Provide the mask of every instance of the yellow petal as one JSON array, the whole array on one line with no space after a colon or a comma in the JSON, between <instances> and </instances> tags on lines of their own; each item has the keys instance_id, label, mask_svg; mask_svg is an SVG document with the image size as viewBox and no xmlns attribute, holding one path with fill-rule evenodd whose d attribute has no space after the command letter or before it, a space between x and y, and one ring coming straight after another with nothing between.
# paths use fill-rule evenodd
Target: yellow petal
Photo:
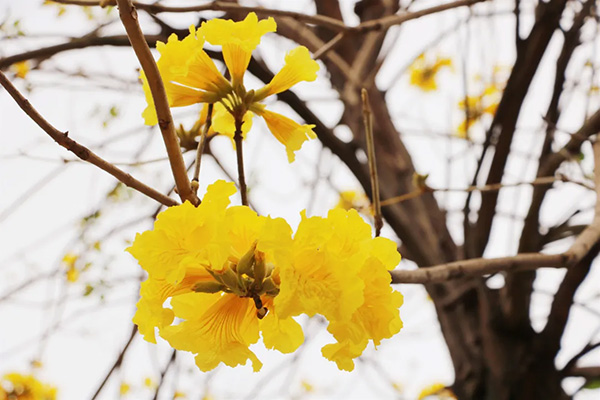
<instances>
[{"instance_id":1,"label":"yellow petal","mask_svg":"<svg viewBox=\"0 0 600 400\"><path fill-rule=\"evenodd\" d=\"M282 319L278 318L275 312L269 312L259 323L260 329L262 333L264 343L266 348L275 349L283 353L290 353L295 351L304 341L304 335L301 327L296 321L291 318ZM264 306L271 310L272 304L272 300L263 301Z\"/></svg>"},{"instance_id":2,"label":"yellow petal","mask_svg":"<svg viewBox=\"0 0 600 400\"><path fill-rule=\"evenodd\" d=\"M258 46L263 35L269 32L275 32L276 28L276 23L272 17L259 21L255 13L249 13L243 21L237 22L230 20L214 19L202 24L202 29L207 41L214 45L222 45L224 60L232 77L234 85L243 83L243 75L246 70L250 60L252 51Z\"/></svg>"},{"instance_id":3,"label":"yellow petal","mask_svg":"<svg viewBox=\"0 0 600 400\"><path fill-rule=\"evenodd\" d=\"M273 78L270 83L261 89L256 93L255 100L259 101L270 95L282 92L289 89L294 85L302 81L315 81L319 67L317 62L312 59L307 48L303 46L301 46L289 51L285 57L285 65Z\"/></svg>"},{"instance_id":4,"label":"yellow petal","mask_svg":"<svg viewBox=\"0 0 600 400\"><path fill-rule=\"evenodd\" d=\"M257 112L266 122L269 129L276 139L285 146L289 163L293 162L295 158L295 151L299 150L306 140L316 138L316 135L313 131L314 125L301 125L290 119L280 114L266 110L261 110L263 111Z\"/></svg>"},{"instance_id":5,"label":"yellow petal","mask_svg":"<svg viewBox=\"0 0 600 400\"><path fill-rule=\"evenodd\" d=\"M160 333L174 348L198 353L194 361L202 371L208 371L218 366L221 362L232 367L245 364L250 359L256 372L261 369L262 364L248 347L259 339L258 322L254 302L248 298L241 298L231 294L207 294L193 293L173 299L172 303L175 314L180 316L180 308L194 308L196 312L193 318L182 322L176 326L165 327Z\"/></svg>"}]
</instances>

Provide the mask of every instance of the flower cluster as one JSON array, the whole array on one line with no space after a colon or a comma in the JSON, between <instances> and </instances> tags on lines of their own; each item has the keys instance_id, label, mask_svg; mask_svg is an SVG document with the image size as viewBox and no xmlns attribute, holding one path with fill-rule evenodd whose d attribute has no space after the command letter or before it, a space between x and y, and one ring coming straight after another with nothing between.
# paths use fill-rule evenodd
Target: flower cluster
<instances>
[{"instance_id":1,"label":"flower cluster","mask_svg":"<svg viewBox=\"0 0 600 400\"><path fill-rule=\"evenodd\" d=\"M0 400L55 400L57 391L54 387L44 384L32 375L25 375L17 373L7 373L0 381Z\"/></svg>"},{"instance_id":2,"label":"flower cluster","mask_svg":"<svg viewBox=\"0 0 600 400\"><path fill-rule=\"evenodd\" d=\"M311 59L308 49L302 46L292 49L285 57L285 64L267 85L257 90L247 90L244 85L244 74L248 67L253 50L258 46L263 35L276 30L276 24L273 18L259 21L254 13L250 13L243 21L235 22L230 20L214 19L203 23L200 28L190 27L190 34L180 41L174 33L166 43L157 42L157 48L161 55L157 63L166 91L170 107L180 107L200 103L214 103L213 131L232 137L238 129L245 135L251 127L253 114L262 117L275 138L284 145L290 162L294 161L295 153L307 139L316 137L312 129L313 125L301 125L283 115L267 110L262 102L267 97L287 90L301 81L315 81L319 67L316 61ZM218 70L215 64L203 48L205 41L222 47L223 58L232 80L226 79ZM153 125L158 123L153 100L146 77L142 71L141 76L148 105L143 114L146 124Z\"/></svg>"},{"instance_id":3,"label":"flower cluster","mask_svg":"<svg viewBox=\"0 0 600 400\"><path fill-rule=\"evenodd\" d=\"M452 69L452 60L448 58L437 57L434 61L427 60L424 53L422 53L409 68L410 76L410 84L419 88L424 91L428 92L437 90L437 83L436 79L439 71L446 67Z\"/></svg>"},{"instance_id":4,"label":"flower cluster","mask_svg":"<svg viewBox=\"0 0 600 400\"><path fill-rule=\"evenodd\" d=\"M248 347L257 342L262 334L264 346L285 353L294 352L302 343L304 338L301 326L294 320L295 316L320 314L329 320L328 330L337 341L323 347L323 355L344 370L353 370L353 359L359 356L371 340L376 345L398 332L402 326L398 311L403 296L391 288L389 271L399 263L400 257L393 242L383 238L372 238L370 227L355 210L332 209L326 218L303 216L295 235L284 219L259 216L247 206L229 206L229 198L235 191L234 184L218 181L209 187L201 204L196 208L188 202L168 209L159 214L153 230L138 234L129 251L148 274L148 279L142 283L141 294L134 320L147 341L156 342L156 331L175 348L196 353L195 362L202 371L211 370L221 363L231 366L243 365L250 359L255 372L263 365ZM164 307L169 298L170 307Z\"/></svg>"},{"instance_id":5,"label":"flower cluster","mask_svg":"<svg viewBox=\"0 0 600 400\"><path fill-rule=\"evenodd\" d=\"M481 120L485 115L494 116L498 107L502 92L502 89L496 84L489 84L480 94L473 96L467 96L466 99L459 102L460 109L464 110L468 117L462 121L458 128L458 136L465 139L469 137L469 130L473 125Z\"/></svg>"}]
</instances>

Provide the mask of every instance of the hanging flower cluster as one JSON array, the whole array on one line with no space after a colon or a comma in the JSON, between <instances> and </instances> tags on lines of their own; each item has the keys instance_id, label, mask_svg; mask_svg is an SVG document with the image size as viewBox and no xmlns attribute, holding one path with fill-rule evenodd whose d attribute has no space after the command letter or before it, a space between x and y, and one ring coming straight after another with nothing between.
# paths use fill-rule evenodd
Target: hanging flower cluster
<instances>
[{"instance_id":1,"label":"hanging flower cluster","mask_svg":"<svg viewBox=\"0 0 600 400\"><path fill-rule=\"evenodd\" d=\"M57 391L56 388L41 382L33 375L26 375L12 372L5 375L3 377L0 381L0 400L55 400Z\"/></svg>"},{"instance_id":2,"label":"hanging flower cluster","mask_svg":"<svg viewBox=\"0 0 600 400\"><path fill-rule=\"evenodd\" d=\"M328 329L335 341L322 348L322 355L347 371L354 369L354 359L362 354L370 341L375 345L399 332L402 326L398 310L402 303L402 295L391 288L390 271L401 261L395 243L388 239L372 237L371 228L355 210L332 209L326 217L308 217L304 214L295 234L284 219L260 216L248 207L242 192L242 206L230 206L230 198L235 192L235 184L218 181L208 187L206 194L197 207L188 202L169 208L158 215L154 229L137 235L129 250L149 276L140 289L140 298L133 321L147 341L156 343L156 332L175 349L194 353L197 366L207 372L222 363L232 367L250 362L256 372L263 365L249 347L261 339L267 348L290 354L304 342L303 329L294 318L303 315L321 315L329 321ZM265 33L276 31L273 18L259 21L253 12L240 22L216 19L203 23L200 29L190 28L190 34L181 41L175 36L157 46L161 56L157 62L171 107L205 103L198 125L205 125L207 135L224 134L236 138L236 150L241 153L241 135L249 131L253 114L263 117L272 133L285 146L290 163L305 140L315 136L310 125L301 125L282 115L266 110L261 100L286 90L298 82L315 80L318 66L305 47L299 47L286 54L284 66L267 85L257 91L245 89L243 81L252 53ZM231 79L225 79L203 48L205 40L214 45L220 45ZM142 74L148 107L143 114L147 124L158 123L146 77ZM179 134L183 146L194 147L192 135L200 130L199 126L186 133L181 127ZM210 120L206 104L214 104L214 111ZM240 188L246 188L240 172ZM238 157L238 172L244 169Z\"/></svg>"},{"instance_id":3,"label":"hanging flower cluster","mask_svg":"<svg viewBox=\"0 0 600 400\"><path fill-rule=\"evenodd\" d=\"M233 183L218 181L210 186L201 204L196 208L188 202L168 209L159 214L153 230L138 234L129 251L148 274L148 279L142 283L141 294L134 320L147 341L156 343L155 330L175 348L196 354L196 363L202 371L212 370L221 362L230 366L244 364L250 359L256 372L262 364L248 347L258 341L261 334L266 347L286 353L295 351L303 341L302 328L293 318L302 314L324 316L330 323L328 328L337 342L323 347L323 355L345 370L353 370L353 359L360 355L370 340L376 345L398 332L402 325L398 312L403 296L391 288L389 271L401 261L395 244L388 239L371 237L371 229L355 210L332 209L326 218L304 216L295 235L283 219L259 216L247 206L229 206L229 198L235 191ZM166 299L170 299L170 307L165 307Z\"/></svg>"},{"instance_id":4,"label":"hanging flower cluster","mask_svg":"<svg viewBox=\"0 0 600 400\"><path fill-rule=\"evenodd\" d=\"M236 130L241 129L244 135L250 130L254 113L263 118L272 134L285 146L289 162L294 161L295 153L307 139L316 137L312 129L313 125L301 125L283 115L267 110L261 102L267 97L287 90L301 81L312 81L316 79L319 66L317 62L311 59L308 49L302 46L296 48L287 53L284 66L267 85L257 90L247 90L244 85L244 74L248 67L253 50L258 46L263 35L276 30L276 24L273 18L259 21L254 13L250 13L242 22L216 19L206 22L197 30L192 25L189 35L180 41L175 34L171 35L166 43L157 42L157 48L161 55L157 64L163 80L170 106L175 107L187 106L198 103L215 103L215 114L213 120L213 131L233 137ZM222 46L223 57L232 79L228 81L218 70L213 61L203 49L205 41L211 44ZM143 114L146 124L153 125L158 123L153 101L146 77L142 72L141 76L148 106ZM237 127L236 120L242 125Z\"/></svg>"}]
</instances>

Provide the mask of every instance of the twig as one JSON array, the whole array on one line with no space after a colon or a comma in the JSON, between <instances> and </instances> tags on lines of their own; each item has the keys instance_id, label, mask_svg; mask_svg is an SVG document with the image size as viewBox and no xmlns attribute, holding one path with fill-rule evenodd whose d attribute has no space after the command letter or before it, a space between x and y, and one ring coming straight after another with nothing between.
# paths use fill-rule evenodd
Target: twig
<instances>
[{"instance_id":1,"label":"twig","mask_svg":"<svg viewBox=\"0 0 600 400\"><path fill-rule=\"evenodd\" d=\"M595 162L595 182L597 199L594 220L577 238L567 251L559 254L549 255L538 253L522 253L515 256L491 259L480 258L454 262L412 271L391 271L392 283L420 283L443 282L448 280L471 276L477 276L505 271L506 272L533 270L540 268L566 268L573 267L585 258L597 245L600 240L600 142L595 142L593 147ZM557 305L557 298L564 298L560 295L562 284L553 303L548 323L544 329L544 333L555 331L551 325L555 309L562 310L568 310L571 305L563 306ZM567 299L572 300L572 295L568 294ZM560 318L566 323L566 317ZM562 336L557 335L557 341ZM574 270L569 269L569 274Z\"/></svg>"},{"instance_id":2,"label":"twig","mask_svg":"<svg viewBox=\"0 0 600 400\"><path fill-rule=\"evenodd\" d=\"M323 56L325 54L339 44L344 37L345 36L345 32L340 32L333 38L315 52L313 54L313 59L316 60Z\"/></svg>"},{"instance_id":3,"label":"twig","mask_svg":"<svg viewBox=\"0 0 600 400\"><path fill-rule=\"evenodd\" d=\"M124 357L128 349L136 335L137 331L137 325L134 324L132 330L128 339L118 356L115 362L110 369L97 389L94 394L91 398L91 400L95 400L99 395L112 375L121 365Z\"/></svg>"},{"instance_id":4,"label":"twig","mask_svg":"<svg viewBox=\"0 0 600 400\"><path fill-rule=\"evenodd\" d=\"M194 173L192 181L192 188L195 194L197 193L201 161L202 154L203 154L207 139L209 129L210 129L212 122L213 105L214 104L210 103L207 110L207 114L204 127L199 144L197 150L195 164Z\"/></svg>"},{"instance_id":5,"label":"twig","mask_svg":"<svg viewBox=\"0 0 600 400\"><path fill-rule=\"evenodd\" d=\"M107 172L124 184L142 193L166 206L171 206L179 204L176 201L141 182L134 178L129 174L101 158L86 147L80 144L68 137L68 132L63 133L58 130L42 117L37 111L29 102L16 88L0 70L0 84L4 87L17 103L24 112L41 128L61 146L74 153L77 157L94 165Z\"/></svg>"},{"instance_id":6,"label":"twig","mask_svg":"<svg viewBox=\"0 0 600 400\"><path fill-rule=\"evenodd\" d=\"M198 198L193 192L186 171L185 165L177 137L164 86L158 68L137 20L137 13L130 0L117 0L119 8L119 14L133 48L145 74L153 97L160 128L166 148L178 193L182 201L188 200L193 204L198 204Z\"/></svg>"},{"instance_id":7,"label":"twig","mask_svg":"<svg viewBox=\"0 0 600 400\"><path fill-rule=\"evenodd\" d=\"M158 398L159 393L164 383L165 377L165 376L170 368L172 366L176 359L177 354L177 350L173 349L170 357L167 363L163 369L160 374L160 379L155 391L153 398L153 400L157 400Z\"/></svg>"},{"instance_id":8,"label":"twig","mask_svg":"<svg viewBox=\"0 0 600 400\"><path fill-rule=\"evenodd\" d=\"M353 27L349 27L339 20L322 15L310 15L290 11L253 6L243 6L238 4L221 1L214 1L208 4L193 6L178 7L161 5L157 3L149 4L134 1L130 2L137 8L155 14L167 12L172 13L178 13L208 11L234 11L253 12L259 15L286 17L299 21L328 28L334 31L354 31L362 33L377 30L386 30L393 26L428 15L464 6L469 6L487 0L461 0L428 8L422 10L389 16L365 22ZM51 0L57 3L63 4L87 6L95 6L100 5L101 1L69 0ZM116 0L119 4L123 0Z\"/></svg>"},{"instance_id":9,"label":"twig","mask_svg":"<svg viewBox=\"0 0 600 400\"><path fill-rule=\"evenodd\" d=\"M556 182L562 182L578 184L588 189L593 190L593 188L582 182L573 181L563 176L553 177L555 176L550 176L546 177L541 177L529 182L504 183L491 184L480 186L471 186L464 188L432 188L428 186L399 196L397 196L381 201L381 206L388 206L394 204L403 202L420 196L426 193L433 192L463 192L467 193L474 192L482 192L497 191L504 188L515 187L526 185L536 186L541 185L547 185Z\"/></svg>"},{"instance_id":10,"label":"twig","mask_svg":"<svg viewBox=\"0 0 600 400\"><path fill-rule=\"evenodd\" d=\"M377 237L380 235L383 222L381 211L381 207L379 189L379 182L378 178L374 143L373 132L373 124L372 115L369 102L367 90L363 88L361 91L361 95L363 106L363 120L365 129L365 133L367 145L367 153L369 166L371 185L373 210L374 214L375 236Z\"/></svg>"},{"instance_id":11,"label":"twig","mask_svg":"<svg viewBox=\"0 0 600 400\"><path fill-rule=\"evenodd\" d=\"M244 164L243 157L243 140L242 129L243 121L241 117L239 118L236 117L235 124L235 129L234 138L236 149L237 160L238 178L240 191L241 195L242 205L248 205L247 192L247 188L245 178Z\"/></svg>"}]
</instances>

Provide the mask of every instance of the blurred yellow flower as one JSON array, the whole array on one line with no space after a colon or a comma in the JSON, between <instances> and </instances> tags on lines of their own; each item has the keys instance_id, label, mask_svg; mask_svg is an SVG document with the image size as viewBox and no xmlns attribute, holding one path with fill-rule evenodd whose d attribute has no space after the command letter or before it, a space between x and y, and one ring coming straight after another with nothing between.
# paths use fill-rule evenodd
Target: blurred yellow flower
<instances>
[{"instance_id":1,"label":"blurred yellow flower","mask_svg":"<svg viewBox=\"0 0 600 400\"><path fill-rule=\"evenodd\" d=\"M41 382L33 375L27 375L16 373L7 373L0 381L0 400L56 400L57 389L56 388Z\"/></svg>"},{"instance_id":2,"label":"blurred yellow flower","mask_svg":"<svg viewBox=\"0 0 600 400\"><path fill-rule=\"evenodd\" d=\"M454 394L451 389L447 388L444 384L438 383L433 384L423 388L418 397L418 400L423 400L429 398L434 398L440 400L455 400L458 398Z\"/></svg>"},{"instance_id":3,"label":"blurred yellow flower","mask_svg":"<svg viewBox=\"0 0 600 400\"><path fill-rule=\"evenodd\" d=\"M346 210L355 209L360 212L366 212L370 213L370 202L368 197L363 192L359 192L355 190L347 190L339 193L339 199L336 208L340 208Z\"/></svg>"},{"instance_id":4,"label":"blurred yellow flower","mask_svg":"<svg viewBox=\"0 0 600 400\"><path fill-rule=\"evenodd\" d=\"M120 385L119 390L120 395L122 396L127 395L130 391L131 388L129 384L124 382L123 381Z\"/></svg>"},{"instance_id":5,"label":"blurred yellow flower","mask_svg":"<svg viewBox=\"0 0 600 400\"><path fill-rule=\"evenodd\" d=\"M424 91L433 91L438 89L436 78L439 71L445 67L452 69L452 60L448 58L436 57L435 61L427 60L424 53L419 56L409 68L410 76L410 84L419 88Z\"/></svg>"},{"instance_id":6,"label":"blurred yellow flower","mask_svg":"<svg viewBox=\"0 0 600 400\"><path fill-rule=\"evenodd\" d=\"M252 52L259 44L263 35L276 30L276 24L272 17L259 21L255 13L249 13L243 21L237 22L229 20L215 19L205 22L197 31L192 25L189 36L180 41L175 34L170 36L167 43L157 42L157 48L161 55L157 64L166 88L167 96L171 107L187 106L198 103L214 103L220 105L215 107L213 122L213 131L233 137L236 127L236 121L240 122L243 135L249 131L253 114L259 115L265 120L270 131L285 147L290 162L294 161L294 154L308 138L316 138L311 125L301 125L282 115L267 110L261 102L267 97L284 91L302 81L312 81L316 79L319 66L310 56L308 49L302 46L296 48L287 53L284 66L267 85L258 90L248 90L244 87L243 78L250 61ZM224 61L231 75L231 81L227 80L218 70L214 63L203 49L205 38L210 44L222 46ZM146 124L152 125L158 123L153 101L145 75L141 75L148 105L143 114Z\"/></svg>"},{"instance_id":7,"label":"blurred yellow flower","mask_svg":"<svg viewBox=\"0 0 600 400\"><path fill-rule=\"evenodd\" d=\"M469 130L473 125L482 119L485 115L494 116L500 101L502 93L502 89L496 82L487 86L479 95L473 96L468 96L459 102L459 107L466 115L468 109L468 120L466 116L459 126L457 134L459 138L467 139Z\"/></svg>"},{"instance_id":8,"label":"blurred yellow flower","mask_svg":"<svg viewBox=\"0 0 600 400\"><path fill-rule=\"evenodd\" d=\"M144 380L144 386L150 389L155 389L156 387L156 383L150 377L146 377Z\"/></svg>"},{"instance_id":9,"label":"blurred yellow flower","mask_svg":"<svg viewBox=\"0 0 600 400\"><path fill-rule=\"evenodd\" d=\"M18 62L12 65L11 64L10 70L14 73L16 77L23 79L25 79L27 74L30 70L30 63L29 59L24 61Z\"/></svg>"},{"instance_id":10,"label":"blurred yellow flower","mask_svg":"<svg viewBox=\"0 0 600 400\"><path fill-rule=\"evenodd\" d=\"M180 391L175 391L174 396L173 394L173 399L180 399L187 398L187 395L184 393Z\"/></svg>"},{"instance_id":11,"label":"blurred yellow flower","mask_svg":"<svg viewBox=\"0 0 600 400\"><path fill-rule=\"evenodd\" d=\"M79 278L79 271L76 267L76 263L79 258L79 256L73 253L66 253L62 260L63 263L66 267L66 271L65 273L67 281L71 283L77 282Z\"/></svg>"}]
</instances>

